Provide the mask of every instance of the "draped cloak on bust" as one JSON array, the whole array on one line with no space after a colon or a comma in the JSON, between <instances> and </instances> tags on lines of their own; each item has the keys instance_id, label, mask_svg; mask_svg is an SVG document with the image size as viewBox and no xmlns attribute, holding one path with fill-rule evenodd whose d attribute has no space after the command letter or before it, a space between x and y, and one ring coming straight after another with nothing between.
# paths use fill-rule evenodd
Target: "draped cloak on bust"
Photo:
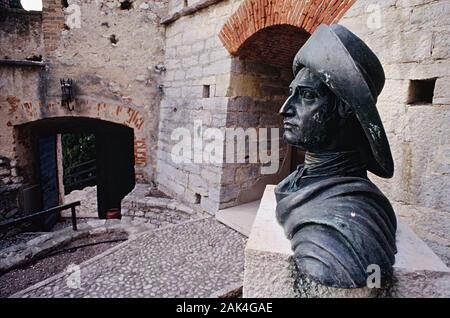
<instances>
[{"instance_id":1,"label":"draped cloak on bust","mask_svg":"<svg viewBox=\"0 0 450 318\"><path fill-rule=\"evenodd\" d=\"M286 235L291 241L295 262L300 272L315 281L328 286L343 288L354 288L366 286L369 265L374 264L380 266L382 278L391 276L396 252L395 238L396 226L395 214L389 201L383 194L367 177L365 167L358 159L357 153L307 154L305 160L307 168L302 164L276 187L275 192L277 203L276 215L279 223L283 225Z\"/></svg>"}]
</instances>

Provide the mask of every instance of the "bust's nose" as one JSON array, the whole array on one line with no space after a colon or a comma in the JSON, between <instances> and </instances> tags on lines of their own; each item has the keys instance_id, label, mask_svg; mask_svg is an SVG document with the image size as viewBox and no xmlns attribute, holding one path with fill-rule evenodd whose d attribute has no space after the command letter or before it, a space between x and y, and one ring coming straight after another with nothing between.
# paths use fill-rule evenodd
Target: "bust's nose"
<instances>
[{"instance_id":1,"label":"bust's nose","mask_svg":"<svg viewBox=\"0 0 450 318\"><path fill-rule=\"evenodd\" d=\"M295 93L292 93L287 99L282 106L279 112L283 117L290 117L294 116L294 109L292 105L292 100L294 97Z\"/></svg>"}]
</instances>

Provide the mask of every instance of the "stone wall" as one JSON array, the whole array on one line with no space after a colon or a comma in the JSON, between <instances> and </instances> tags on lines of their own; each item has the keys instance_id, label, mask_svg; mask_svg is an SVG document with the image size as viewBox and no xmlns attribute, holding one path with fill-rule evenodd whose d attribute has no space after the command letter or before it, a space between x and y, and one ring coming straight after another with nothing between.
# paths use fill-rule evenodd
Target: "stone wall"
<instances>
[{"instance_id":1,"label":"stone wall","mask_svg":"<svg viewBox=\"0 0 450 318\"><path fill-rule=\"evenodd\" d=\"M60 96L59 78L72 78L76 86L76 95L88 103L92 110L86 109L84 105L75 105L74 115L89 117L99 117L91 113L104 110L114 117L112 121L127 125L134 129L135 137L135 167L137 176L140 181L153 179L156 165L156 152L159 115L160 92L159 88L161 73L155 70L155 66L163 62L164 46L164 28L158 24L161 17L166 14L167 0L149 1L138 0L132 1L131 7L121 7L121 1L77 1L69 1L69 7L64 9L65 26L58 30L59 41L48 57L49 66L48 81L48 102L57 104Z\"/></svg>"},{"instance_id":2,"label":"stone wall","mask_svg":"<svg viewBox=\"0 0 450 318\"><path fill-rule=\"evenodd\" d=\"M168 14L172 14L177 12L183 9L188 6L188 1L180 0L171 0L169 1L168 10Z\"/></svg>"},{"instance_id":3,"label":"stone wall","mask_svg":"<svg viewBox=\"0 0 450 318\"><path fill-rule=\"evenodd\" d=\"M449 141L450 131L450 22L448 18L450 11L450 3L446 1L418 1L396 0L384 1L358 0L340 22L361 37L374 51L380 59L384 67L386 75L386 83L377 105L388 135L395 163L395 173L393 178L387 180L371 176L372 180L378 185L392 202L395 209L432 248L441 257L450 264L450 196L448 192L450 188L450 145ZM414 86L411 80L425 80L435 79L434 94L430 100L417 100L414 104L412 98L420 87Z\"/></svg>"},{"instance_id":4,"label":"stone wall","mask_svg":"<svg viewBox=\"0 0 450 318\"><path fill-rule=\"evenodd\" d=\"M22 9L21 0L0 0L0 8L17 8Z\"/></svg>"},{"instance_id":5,"label":"stone wall","mask_svg":"<svg viewBox=\"0 0 450 318\"><path fill-rule=\"evenodd\" d=\"M19 134L14 128L15 121L20 121L21 114L32 114L32 105L39 105L43 92L41 81L45 66L39 62L44 54L44 50L42 26L42 12L30 12L20 9L0 9L0 68L0 155L2 163L0 185L1 199L10 203L3 205L0 214L0 220L10 219L19 216L17 212L20 212L18 198L19 190L27 180L31 168L25 154L31 150L31 145L26 142L24 136ZM18 152L19 148L23 150Z\"/></svg>"},{"instance_id":6,"label":"stone wall","mask_svg":"<svg viewBox=\"0 0 450 318\"><path fill-rule=\"evenodd\" d=\"M62 30L63 30L65 21L64 16L64 11L63 2L59 0L43 0L42 12L43 20L43 33L45 48L45 56L50 55L52 51L58 47Z\"/></svg>"},{"instance_id":7,"label":"stone wall","mask_svg":"<svg viewBox=\"0 0 450 318\"><path fill-rule=\"evenodd\" d=\"M22 139L16 133L13 128L14 116L16 112L29 112L31 103L38 104L41 93L39 84L43 68L38 62L31 62L41 60L44 53L42 26L42 14L38 12L30 12L20 9L9 9L8 6L0 8L0 55L0 222L9 220L19 217L23 213L20 200L20 192L26 180L25 176L30 169L27 160L16 152L17 148L23 148L20 144ZM15 233L17 229L10 229L7 234ZM29 145L24 144L24 149L30 150ZM9 0L1 2L9 4ZM14 61L24 61L18 63ZM26 102L21 104L21 100Z\"/></svg>"},{"instance_id":8,"label":"stone wall","mask_svg":"<svg viewBox=\"0 0 450 318\"><path fill-rule=\"evenodd\" d=\"M163 63L164 43L164 28L158 24L160 19L166 12L167 1L156 1L148 2L136 0L129 9L121 9L119 1L69 1L69 7L63 8L61 1L48 0L44 2L43 15L26 13L24 20L9 14L4 16L1 21L8 33L0 33L2 43L9 44L1 46L1 54L12 59L24 59L36 55L44 55L46 66L31 77L24 76L22 72L29 72L30 67L20 66L9 66L5 69L11 77L2 76L3 83L0 103L2 107L1 112L7 112L0 119L2 130L1 138L12 141L13 127L43 118L69 116L92 117L125 125L134 129L135 139L135 167L137 179L141 181L153 179L156 163L157 132L159 119L160 92L158 87L161 74L154 66ZM73 78L75 91L74 111L68 111L66 107L61 107L61 91L59 82L61 78ZM12 150L11 143L4 142L2 148L11 148L1 154L11 158L18 152L23 152L19 147ZM32 99L20 93L23 87L33 87L39 94Z\"/></svg>"},{"instance_id":9,"label":"stone wall","mask_svg":"<svg viewBox=\"0 0 450 318\"><path fill-rule=\"evenodd\" d=\"M0 222L5 220L14 218L20 213L19 208L19 203L17 199L22 180L22 178L18 176L17 169L16 164L17 166L17 161L12 161L7 158L0 156Z\"/></svg>"},{"instance_id":10,"label":"stone wall","mask_svg":"<svg viewBox=\"0 0 450 318\"><path fill-rule=\"evenodd\" d=\"M211 127L222 128L226 127L227 109L230 95L228 91L231 70L232 60L220 41L217 35L227 19L234 11L241 1L230 0L221 2L198 11L194 14L182 17L166 27L166 45L165 64L167 68L164 81L164 96L161 105L158 152L158 175L157 180L162 189L192 205L196 204L203 209L212 213L218 210L220 203L220 184L222 168L220 164L208 164L192 162L174 163L171 157L172 146L178 141L170 139L174 129L178 127L187 128L191 133L193 138L194 120L201 120L204 129ZM203 97L204 86L209 86L209 97Z\"/></svg>"},{"instance_id":11,"label":"stone wall","mask_svg":"<svg viewBox=\"0 0 450 318\"><path fill-rule=\"evenodd\" d=\"M187 16L183 16L166 26L166 62L167 70L164 83L165 95L162 102L158 152L158 182L162 188L190 204L199 204L201 209L214 213L220 208L237 204L241 190L250 189L260 178L259 164L212 164L191 162L182 164L174 163L171 157L172 146L178 141L171 140L171 134L176 127L185 127L193 133L194 120L202 120L203 128L262 127L271 127L280 119L275 115L281 105L280 89L286 94L290 65L282 69L244 61L249 55L243 55L243 60L233 58L223 45L218 35L228 19L244 1L240 0L229 0L225 1L210 1L211 5ZM173 14L183 9L179 1L171 1L168 12ZM205 85L210 88L210 97L202 98ZM269 75L270 70L275 70L275 74Z\"/></svg>"},{"instance_id":12,"label":"stone wall","mask_svg":"<svg viewBox=\"0 0 450 318\"><path fill-rule=\"evenodd\" d=\"M351 5L353 1L330 1L320 10L311 2L289 0L285 1L251 0L225 0L221 1L188 1L187 8L182 1L169 1L169 12L170 18L166 19L166 46L165 62L167 70L164 82L165 95L162 101L158 151L158 182L162 188L190 204L199 204L200 208L212 213L222 208L240 203L240 194L246 190L250 191L261 178L258 165L217 165L201 163L174 163L171 157L171 149L177 141L171 140L171 134L175 128L184 127L193 132L193 120L201 119L205 128L246 127L270 127L277 123L277 112L282 104L282 95L278 95L280 89L287 88L292 59L297 50L306 39L303 29L311 31L322 21L328 22L339 18ZM236 61L233 56L239 56L246 60L258 59L259 66L249 63L248 67L254 69L248 72L245 65ZM263 65L276 65L284 71L274 70L276 75L266 76L272 68ZM210 98L202 98L205 84L210 87L211 94ZM198 10L192 10L201 3L205 5ZM296 12L299 18L293 15L288 12ZM279 26L280 22L291 26ZM259 187L260 195L265 187ZM280 43L282 38L286 43Z\"/></svg>"},{"instance_id":13,"label":"stone wall","mask_svg":"<svg viewBox=\"0 0 450 318\"><path fill-rule=\"evenodd\" d=\"M44 49L43 45L42 22L42 16L41 12L30 12L19 9L6 9L0 8L0 43L3 43L0 47L0 59L39 59L43 54Z\"/></svg>"},{"instance_id":14,"label":"stone wall","mask_svg":"<svg viewBox=\"0 0 450 318\"><path fill-rule=\"evenodd\" d=\"M43 69L41 65L25 65L17 64L7 65L0 63L0 76L1 80L0 95L0 156L1 160L0 195L1 206L0 213L0 220L11 219L20 216L19 199L19 192L21 188L27 180L27 176L31 173L32 168L26 154L31 151L31 146L28 142L28 138L24 138L24 135L19 135L13 124L15 118L19 113L30 114L32 104L38 105L40 98L40 90L38 85L40 80Z\"/></svg>"},{"instance_id":15,"label":"stone wall","mask_svg":"<svg viewBox=\"0 0 450 318\"><path fill-rule=\"evenodd\" d=\"M151 189L148 184L137 184L133 190L123 199L121 212L123 221L130 221L139 224L146 224L154 228L159 228L190 221L200 219L205 217L204 213L200 213L170 197L160 195L156 196L151 193Z\"/></svg>"},{"instance_id":16,"label":"stone wall","mask_svg":"<svg viewBox=\"0 0 450 318\"><path fill-rule=\"evenodd\" d=\"M257 145L252 153L248 144L245 153L248 158L245 163L233 162L224 162L222 171L220 208L223 208L249 202L260 198L264 190L264 186L259 185L263 178L269 178L280 171L287 154L287 145L283 142L281 133L279 129L282 125L282 118L278 113L288 94L288 86L292 79L292 72L290 67L283 67L273 66L249 59L234 58L230 84L230 93L232 97L229 102L227 112L227 120L226 127L231 129L242 128L245 132L249 128L256 128L259 134L261 128L277 128L279 138L276 138L280 148L279 152L278 171L270 175L266 175L261 172L261 158L258 153ZM271 151L271 140L273 136L265 136L257 135L259 144L267 143L267 152ZM281 181L288 174L286 173L276 179L271 178L271 182ZM228 143L224 149L229 149Z\"/></svg>"},{"instance_id":17,"label":"stone wall","mask_svg":"<svg viewBox=\"0 0 450 318\"><path fill-rule=\"evenodd\" d=\"M133 128L135 139L134 150L136 179L141 182L153 180L156 167L156 152L159 115L160 92L159 88L161 72L154 67L164 61L164 27L159 25L160 18L166 15L167 0L152 1L134 0L129 8L122 8L119 1L69 0L66 8L61 0L44 0L42 13L28 13L22 10L3 9L0 13L0 59L9 58L0 64L0 156L16 164L18 176L23 180L17 183L11 178L8 186L21 187L23 183L33 179L33 152L30 132L25 124L49 118L64 117L68 118L79 117L94 118L127 126ZM72 78L74 83L74 93L73 112L61 104L60 78ZM0 217L12 214L3 210ZM44 62L36 62L41 54Z\"/></svg>"}]
</instances>

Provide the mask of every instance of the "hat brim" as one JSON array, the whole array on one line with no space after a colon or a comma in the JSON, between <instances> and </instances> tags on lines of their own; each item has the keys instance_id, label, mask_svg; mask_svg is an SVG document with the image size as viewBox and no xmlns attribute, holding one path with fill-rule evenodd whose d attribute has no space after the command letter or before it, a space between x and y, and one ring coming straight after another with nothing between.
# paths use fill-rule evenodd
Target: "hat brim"
<instances>
[{"instance_id":1,"label":"hat brim","mask_svg":"<svg viewBox=\"0 0 450 318\"><path fill-rule=\"evenodd\" d=\"M298 52L294 60L294 73L296 75L301 68L306 67L319 76L320 79L340 98L352 108L363 129L369 144L372 153L372 157L368 165L368 170L377 175L384 178L389 178L393 176L394 166L388 140L383 125L376 107L376 101L355 62L346 48L339 38L328 25L320 25Z\"/></svg>"}]
</instances>

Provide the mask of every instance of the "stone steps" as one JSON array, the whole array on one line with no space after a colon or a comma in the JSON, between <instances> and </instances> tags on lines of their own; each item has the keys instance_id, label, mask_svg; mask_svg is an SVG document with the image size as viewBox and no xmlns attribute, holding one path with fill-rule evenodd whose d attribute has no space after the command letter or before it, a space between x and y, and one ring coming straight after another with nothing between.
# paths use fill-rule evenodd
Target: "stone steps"
<instances>
[{"instance_id":1,"label":"stone steps","mask_svg":"<svg viewBox=\"0 0 450 318\"><path fill-rule=\"evenodd\" d=\"M158 228L172 224L178 224L187 221L202 218L202 214L172 198L168 197L162 197L148 196L149 190L151 186L147 184L137 184L134 190L127 195L122 201L121 213L124 220L139 221L146 223L150 223Z\"/></svg>"}]
</instances>

